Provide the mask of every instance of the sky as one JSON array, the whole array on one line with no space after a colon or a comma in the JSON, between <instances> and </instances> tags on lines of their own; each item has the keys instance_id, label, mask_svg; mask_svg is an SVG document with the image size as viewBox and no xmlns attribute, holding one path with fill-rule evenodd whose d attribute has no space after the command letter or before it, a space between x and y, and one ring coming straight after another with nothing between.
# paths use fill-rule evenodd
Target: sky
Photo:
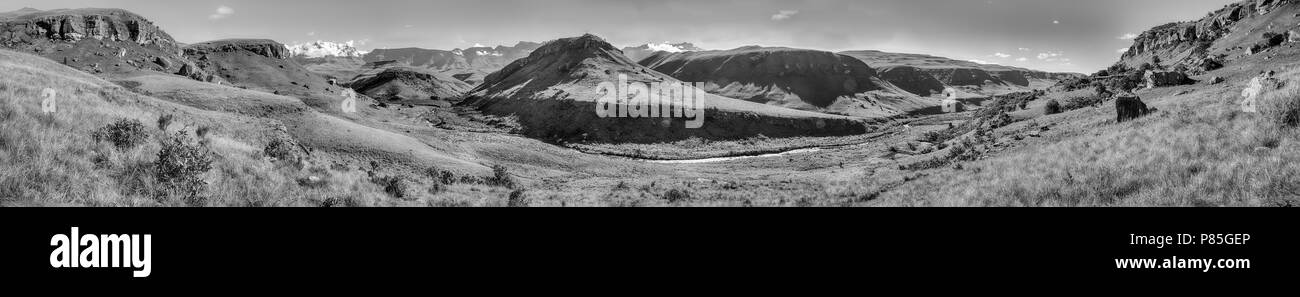
<instances>
[{"instance_id":1,"label":"sky","mask_svg":"<svg viewBox=\"0 0 1300 297\"><path fill-rule=\"evenodd\" d=\"M313 41L356 41L361 49L415 47L447 50L482 45L513 45L522 40L539 42L591 32L620 47L663 42L691 42L704 49L729 49L747 45L778 46L834 51L869 50L937 55L950 58L1052 71L1090 73L1114 64L1135 35L1160 24L1197 19L1235 0L473 0L216 0L7 0L0 2L0 12L29 7L43 9L95 7L128 9L153 21L181 42L190 43L227 38L269 38L288 44Z\"/></svg>"}]
</instances>

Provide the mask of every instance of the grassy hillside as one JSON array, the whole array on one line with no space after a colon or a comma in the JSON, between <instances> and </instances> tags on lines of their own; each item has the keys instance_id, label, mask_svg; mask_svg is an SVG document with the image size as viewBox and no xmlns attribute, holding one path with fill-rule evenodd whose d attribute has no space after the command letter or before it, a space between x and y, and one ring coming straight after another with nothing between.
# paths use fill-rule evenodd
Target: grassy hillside
<instances>
[{"instance_id":1,"label":"grassy hillside","mask_svg":"<svg viewBox=\"0 0 1300 297\"><path fill-rule=\"evenodd\" d=\"M311 146L313 138L294 135L294 126L333 127L315 133L352 133L354 141L376 140L384 134L342 119L314 113L285 117L255 113L269 106L297 106L300 111L308 109L301 102L290 98L191 81L180 77L154 77L146 80L162 85L186 86L160 95L187 99L174 102L137 94L101 79L35 56L0 50L0 96L6 99L0 107L0 201L0 206L302 206L465 206L506 205L512 190L496 181L515 178L509 174L494 176L491 170L456 170L454 166L397 169L381 165L388 162L371 162L379 166L349 165L336 156L367 156L362 152L348 151L349 142L328 142L335 146L312 147L313 155L299 155L292 139L303 139ZM188 176L202 182L194 196L169 186L174 179L159 160L203 163L200 157L172 160L176 155L161 154L167 144L178 143L211 159L210 169ZM123 121L141 123L134 129L111 130L130 137L95 138L95 134L111 124ZM55 90L58 111L51 116L42 113L43 89ZM119 148L113 139L126 139L134 145ZM415 158L437 150L426 150L411 156ZM436 162L447 166L462 161ZM444 174L455 180L439 181ZM155 91L165 88L152 86Z\"/></svg>"},{"instance_id":2,"label":"grassy hillside","mask_svg":"<svg viewBox=\"0 0 1300 297\"><path fill-rule=\"evenodd\" d=\"M1242 112L1240 92L1247 84L1244 78L1220 85L1197 85L1139 91L1146 102L1160 110L1156 113L1132 122L1116 123L1114 102L1053 115L1034 115L1033 125L1051 126L1041 141L1020 144L1017 148L957 167L918 171L916 180L899 186L884 194L871 205L914 206L1291 206L1300 203L1300 134L1295 127L1263 114ZM1290 87L1265 93L1261 100L1290 106L1283 109L1300 112L1299 72L1288 66L1289 72L1281 75ZM996 131L999 136L1013 135L1030 123L1025 122ZM1232 77L1249 77L1253 71L1213 73ZM1245 69L1259 69L1254 65Z\"/></svg>"}]
</instances>

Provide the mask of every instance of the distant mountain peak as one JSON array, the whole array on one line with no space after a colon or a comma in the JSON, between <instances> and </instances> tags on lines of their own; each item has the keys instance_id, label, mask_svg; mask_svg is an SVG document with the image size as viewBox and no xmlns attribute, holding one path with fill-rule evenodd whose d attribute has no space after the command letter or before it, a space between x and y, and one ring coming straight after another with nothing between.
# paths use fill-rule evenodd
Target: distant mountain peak
<instances>
[{"instance_id":1,"label":"distant mountain peak","mask_svg":"<svg viewBox=\"0 0 1300 297\"><path fill-rule=\"evenodd\" d=\"M368 51L363 51L356 48L357 42L351 40L344 42L318 41L292 45L287 46L294 57L318 58L327 57L361 57L368 53Z\"/></svg>"}]
</instances>

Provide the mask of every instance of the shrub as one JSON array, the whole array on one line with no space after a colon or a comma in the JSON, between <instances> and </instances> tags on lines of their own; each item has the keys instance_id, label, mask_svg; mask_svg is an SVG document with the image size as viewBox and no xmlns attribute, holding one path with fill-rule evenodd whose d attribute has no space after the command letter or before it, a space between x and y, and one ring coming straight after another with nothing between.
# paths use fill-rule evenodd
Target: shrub
<instances>
[{"instance_id":1,"label":"shrub","mask_svg":"<svg viewBox=\"0 0 1300 297\"><path fill-rule=\"evenodd\" d=\"M1057 114L1062 112L1062 108L1060 103L1054 99L1050 99L1052 100L1047 101L1044 110L1045 115L1050 115Z\"/></svg>"},{"instance_id":2,"label":"shrub","mask_svg":"<svg viewBox=\"0 0 1300 297\"><path fill-rule=\"evenodd\" d=\"M515 181L512 176L508 173L508 169L506 167L499 165L495 165L492 167L493 171L493 176L486 179L485 182L488 185L492 186L496 186L508 188L515 188Z\"/></svg>"},{"instance_id":3,"label":"shrub","mask_svg":"<svg viewBox=\"0 0 1300 297\"><path fill-rule=\"evenodd\" d=\"M178 195L185 199L190 204L202 204L197 199L200 193L202 193L207 184L199 176L211 170L213 160L212 153L205 148L197 144L186 134L178 131L175 135L162 142L157 161L155 163L156 177L161 186L161 196Z\"/></svg>"},{"instance_id":4,"label":"shrub","mask_svg":"<svg viewBox=\"0 0 1300 297\"><path fill-rule=\"evenodd\" d=\"M145 127L139 120L129 119L122 119L103 127L92 133L92 137L97 141L106 141L111 143L116 147L120 149L130 149L138 146L142 144L148 139L148 135L145 131Z\"/></svg>"},{"instance_id":5,"label":"shrub","mask_svg":"<svg viewBox=\"0 0 1300 297\"><path fill-rule=\"evenodd\" d=\"M455 183L456 179L454 173L445 170L441 170L436 167L431 167L425 170L426 175L435 180L442 185L450 185Z\"/></svg>"},{"instance_id":6,"label":"shrub","mask_svg":"<svg viewBox=\"0 0 1300 297\"><path fill-rule=\"evenodd\" d=\"M169 125L174 121L174 115L170 114L164 114L158 118L157 122L157 126L159 130L166 130Z\"/></svg>"},{"instance_id":7,"label":"shrub","mask_svg":"<svg viewBox=\"0 0 1300 297\"><path fill-rule=\"evenodd\" d=\"M383 187L385 193L396 198L404 198L408 196L408 191L410 188L409 183L406 178L399 176L387 176L373 179L372 182L382 187Z\"/></svg>"},{"instance_id":8,"label":"shrub","mask_svg":"<svg viewBox=\"0 0 1300 297\"><path fill-rule=\"evenodd\" d=\"M689 200L691 199L691 195L687 190L677 189L670 189L664 194L663 198L667 200L670 203L676 203Z\"/></svg>"},{"instance_id":9,"label":"shrub","mask_svg":"<svg viewBox=\"0 0 1300 297\"><path fill-rule=\"evenodd\" d=\"M447 186L447 185L440 183L434 182L429 188L427 192L432 195L436 195L446 190Z\"/></svg>"},{"instance_id":10,"label":"shrub","mask_svg":"<svg viewBox=\"0 0 1300 297\"><path fill-rule=\"evenodd\" d=\"M1065 100L1065 103L1060 105L1060 110L1065 111L1078 109L1086 107L1095 106L1104 103L1107 98L1102 95L1093 95L1089 96L1083 96L1073 97Z\"/></svg>"},{"instance_id":11,"label":"shrub","mask_svg":"<svg viewBox=\"0 0 1300 297\"><path fill-rule=\"evenodd\" d=\"M1264 93L1259 96L1256 103L1259 113L1269 122L1285 127L1295 127L1300 126L1300 87L1292 84L1281 89Z\"/></svg>"},{"instance_id":12,"label":"shrub","mask_svg":"<svg viewBox=\"0 0 1300 297\"><path fill-rule=\"evenodd\" d=\"M297 161L299 157L299 147L296 142L291 139L285 138L277 138L272 140L265 146L264 151L265 155L283 161Z\"/></svg>"},{"instance_id":13,"label":"shrub","mask_svg":"<svg viewBox=\"0 0 1300 297\"><path fill-rule=\"evenodd\" d=\"M528 207L531 202L525 194L525 190L519 189L521 190L515 190L510 193L508 197L507 204L508 207Z\"/></svg>"}]
</instances>

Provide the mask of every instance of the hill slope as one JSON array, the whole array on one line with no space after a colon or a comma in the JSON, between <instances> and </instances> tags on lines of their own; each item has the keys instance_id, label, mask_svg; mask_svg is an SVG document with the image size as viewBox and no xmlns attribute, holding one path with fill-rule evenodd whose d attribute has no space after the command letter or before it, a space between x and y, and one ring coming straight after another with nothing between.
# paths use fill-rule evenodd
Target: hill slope
<instances>
[{"instance_id":1,"label":"hill slope","mask_svg":"<svg viewBox=\"0 0 1300 297\"><path fill-rule=\"evenodd\" d=\"M423 68L454 77L473 85L480 84L485 76L502 68L516 60L525 57L538 48L540 44L529 42L520 42L514 46L480 47L474 47L466 49L442 50L415 48L377 49L361 57L365 63L371 63L393 61L398 65Z\"/></svg>"},{"instance_id":2,"label":"hill slope","mask_svg":"<svg viewBox=\"0 0 1300 297\"><path fill-rule=\"evenodd\" d=\"M459 97L472 88L466 83L451 77L421 69L406 67L391 67L387 68L372 70L359 76L347 85L348 86L369 97L381 100L400 100L443 101Z\"/></svg>"},{"instance_id":3,"label":"hill slope","mask_svg":"<svg viewBox=\"0 0 1300 297\"><path fill-rule=\"evenodd\" d=\"M290 53L287 47L275 41L263 39L228 39L186 45L183 52L200 68L235 86L264 92L297 97L312 106L326 110L338 110L336 103L340 101L339 93L343 89L330 84L328 80L304 68L290 58Z\"/></svg>"},{"instance_id":4,"label":"hill slope","mask_svg":"<svg viewBox=\"0 0 1300 297\"><path fill-rule=\"evenodd\" d=\"M921 91L933 86L933 82L919 78L913 73L918 71L930 75L946 86L961 87L966 90L979 95L988 96L1046 88L1062 80L1078 77L1083 75L1068 73L1053 73L1008 66L984 64L935 56L916 54L892 53L868 50L848 51L839 53L859 59L872 67L883 69L890 68L898 71L881 76L882 78L905 89ZM914 69L901 69L897 67L910 67Z\"/></svg>"},{"instance_id":5,"label":"hill slope","mask_svg":"<svg viewBox=\"0 0 1300 297\"><path fill-rule=\"evenodd\" d=\"M680 81L637 64L599 37L585 35L580 37L561 39L549 42L530 55L487 77L484 83L473 90L467 103L489 113L518 116L530 136L546 139L565 140L659 142L683 139L693 136L708 138L742 138L761 134L771 137L858 134L867 131L864 123L857 119L787 109L706 94L700 96L706 107L705 123L703 129L686 129L683 119L601 118L595 113L596 102L603 96L597 88L599 84L618 82L618 75L627 75L628 81L639 83Z\"/></svg>"}]
</instances>

